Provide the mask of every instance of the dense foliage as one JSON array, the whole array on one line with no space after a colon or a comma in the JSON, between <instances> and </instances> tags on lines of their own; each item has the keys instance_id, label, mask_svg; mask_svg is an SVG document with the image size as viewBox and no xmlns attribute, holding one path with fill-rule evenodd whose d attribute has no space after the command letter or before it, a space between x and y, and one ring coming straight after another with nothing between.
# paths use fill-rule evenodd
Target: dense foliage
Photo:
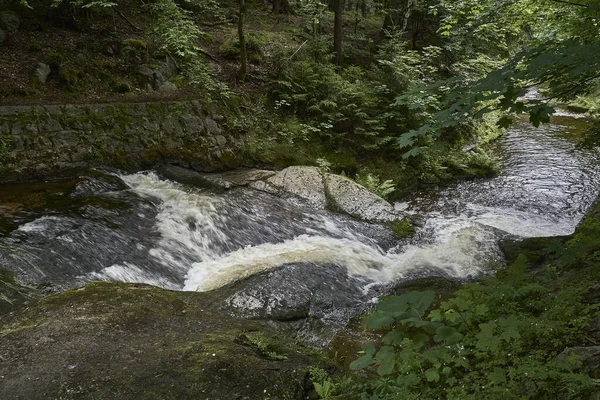
<instances>
[{"instance_id":1,"label":"dense foliage","mask_svg":"<svg viewBox=\"0 0 600 400\"><path fill-rule=\"evenodd\" d=\"M600 317L600 307L596 301L595 285L600 275L600 225L597 207L570 240L547 239L547 244L534 251L524 246L509 266L497 274L460 287L449 299L436 304L434 292L409 292L400 296L390 296L380 301L375 312L366 319L366 327L387 331L378 346L369 345L362 356L351 364L352 369L363 369L375 365L378 379L365 381L358 386L364 399L513 399L584 398L598 391L597 372L581 369L581 357L566 350L570 346L595 343L587 331L592 319Z\"/></svg>"},{"instance_id":2,"label":"dense foliage","mask_svg":"<svg viewBox=\"0 0 600 400\"><path fill-rule=\"evenodd\" d=\"M326 5L314 0L294 2L274 0L272 6L256 2L201 0L102 1L82 0L12 0L35 11L52 10L53 16L70 17L78 29L114 34L117 19L132 33L122 43L142 42L145 54L127 58L129 47L120 48L127 76L114 80L114 91L125 94L135 92L137 64L157 65L163 55L175 62L180 76L173 81L224 103L226 108L242 110L241 121L228 122L246 132L256 152L250 152L255 162L281 166L292 163L315 164L324 159L333 171L353 177L370 176L381 181L393 180L397 197L421 183L437 183L444 180L493 174L496 166L486 152L485 143L501 133L515 113L528 113L533 124L547 122L553 112L552 101L571 102L580 109L597 110L595 99L600 75L599 1L464 0L361 0L333 1ZM68 91L74 93L88 74L113 75L115 67L102 67L100 72L88 71L82 66L70 67L56 66L56 77ZM525 89L538 86L543 97L526 101L519 98Z\"/></svg>"}]
</instances>

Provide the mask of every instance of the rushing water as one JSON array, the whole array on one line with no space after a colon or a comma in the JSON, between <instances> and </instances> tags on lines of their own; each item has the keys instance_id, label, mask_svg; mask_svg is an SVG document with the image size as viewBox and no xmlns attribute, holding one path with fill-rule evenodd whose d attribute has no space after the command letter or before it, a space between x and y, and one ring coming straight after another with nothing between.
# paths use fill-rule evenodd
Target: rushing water
<instances>
[{"instance_id":1,"label":"rushing water","mask_svg":"<svg viewBox=\"0 0 600 400\"><path fill-rule=\"evenodd\" d=\"M347 281L367 299L381 294L381 288L410 277L432 275L463 279L491 271L504 264L498 241L508 237L531 237L565 235L571 233L597 194L600 182L597 150L578 148L570 137L582 129L585 122L569 114L555 117L552 124L534 128L524 122L517 123L497 144L503 173L494 178L462 182L438 193L424 193L396 206L406 212L421 215L423 222L414 238L399 243L384 226L354 220L349 217L311 208L300 201L290 201L247 188L236 188L223 193L192 187L162 179L152 171L128 175L111 172L89 171L70 181L3 186L0 190L0 265L16 273L21 280L32 284L49 283L58 287L69 287L89 280L109 280L147 283L177 290L210 290L282 265L293 265L301 283L319 271L346 269L351 279ZM332 274L330 280L340 280L339 275ZM331 285L322 290L335 290Z\"/></svg>"}]
</instances>

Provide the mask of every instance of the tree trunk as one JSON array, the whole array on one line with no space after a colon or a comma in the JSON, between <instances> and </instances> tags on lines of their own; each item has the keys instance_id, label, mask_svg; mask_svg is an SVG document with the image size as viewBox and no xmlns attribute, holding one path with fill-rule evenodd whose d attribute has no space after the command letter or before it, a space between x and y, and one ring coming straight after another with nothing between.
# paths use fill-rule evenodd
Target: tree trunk
<instances>
[{"instance_id":1,"label":"tree trunk","mask_svg":"<svg viewBox=\"0 0 600 400\"><path fill-rule=\"evenodd\" d=\"M334 43L335 63L337 66L341 66L342 54L342 16L344 8L344 0L334 0L333 4L334 6Z\"/></svg>"},{"instance_id":2,"label":"tree trunk","mask_svg":"<svg viewBox=\"0 0 600 400\"><path fill-rule=\"evenodd\" d=\"M355 13L354 30L354 34L358 33L357 32L357 29L360 21L359 16L359 10L360 4L357 0L356 2L355 9Z\"/></svg>"},{"instance_id":3,"label":"tree trunk","mask_svg":"<svg viewBox=\"0 0 600 400\"><path fill-rule=\"evenodd\" d=\"M283 0L273 0L273 4L272 13L276 15L279 15L281 7L281 1Z\"/></svg>"},{"instance_id":4,"label":"tree trunk","mask_svg":"<svg viewBox=\"0 0 600 400\"><path fill-rule=\"evenodd\" d=\"M239 0L238 30L240 49L240 68L238 72L238 82L244 83L246 78L247 68L247 55L245 39L244 30L245 0Z\"/></svg>"}]
</instances>

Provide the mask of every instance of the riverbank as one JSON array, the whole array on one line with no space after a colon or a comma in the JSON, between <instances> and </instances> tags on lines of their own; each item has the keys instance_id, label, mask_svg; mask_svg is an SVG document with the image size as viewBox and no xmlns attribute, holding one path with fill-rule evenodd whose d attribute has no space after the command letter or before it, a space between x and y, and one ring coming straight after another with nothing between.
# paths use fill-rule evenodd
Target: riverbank
<instances>
[{"instance_id":1,"label":"riverbank","mask_svg":"<svg viewBox=\"0 0 600 400\"><path fill-rule=\"evenodd\" d=\"M74 175L76 171L91 167L104 166L136 171L161 163L168 163L194 168L200 171L210 171L230 169L242 166L248 161L244 134L227 128L227 119L215 106L197 101L181 102L88 104L84 105L12 106L0 107L0 183Z\"/></svg>"},{"instance_id":2,"label":"riverbank","mask_svg":"<svg viewBox=\"0 0 600 400\"><path fill-rule=\"evenodd\" d=\"M40 301L30 298L29 303L0 316L0 355L5 361L0 368L2 398L28 399L120 397L153 398L207 397L211 399L292 399L319 398L313 391L313 382L329 386L330 398L351 399L381 383L373 375L365 382L353 374L351 381L334 379L355 357L350 350L377 336L354 324L354 333L342 332L327 351L330 360L288 338L284 326L245 318L234 318L214 309L220 301L219 291L204 293L174 292L144 285L116 283L90 283L82 287L47 297ZM528 240L504 246L510 265L498 274L456 289L446 288L442 297L436 297L432 310L456 307L457 301L475 301L478 307L487 306L487 312L470 316L483 326L498 318L518 321L511 339L502 339L505 331L490 332L490 341L497 337L499 347L490 360L480 353L468 355L469 364L485 366L458 367L451 373L432 380L424 379L409 390L418 390L422 399L439 390L452 398L480 398L509 389L521 398L537 398L566 384L584 399L593 399L596 389L590 378L600 378L600 362L597 353L600 343L600 300L598 296L600 233L600 202L596 202L574 234L566 237ZM451 377L476 380L481 389L460 390L460 385L444 383ZM506 380L489 382L488 369L501 364L506 368ZM437 285L431 280L411 289L437 291ZM471 315L471 306L463 305L459 312ZM530 379L517 372L529 368ZM553 364L566 358L571 361L566 364ZM19 286L10 280L11 290Z\"/></svg>"}]
</instances>

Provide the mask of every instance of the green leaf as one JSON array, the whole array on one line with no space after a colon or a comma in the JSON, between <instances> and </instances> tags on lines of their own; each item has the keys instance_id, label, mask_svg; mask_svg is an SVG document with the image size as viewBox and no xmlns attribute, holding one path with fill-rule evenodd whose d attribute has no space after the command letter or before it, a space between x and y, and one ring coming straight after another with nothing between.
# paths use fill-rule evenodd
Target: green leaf
<instances>
[{"instance_id":1,"label":"green leaf","mask_svg":"<svg viewBox=\"0 0 600 400\"><path fill-rule=\"evenodd\" d=\"M401 386L414 386L418 385L421 381L421 377L420 377L416 374L412 372L408 373L408 374L400 376L397 380L397 384Z\"/></svg>"},{"instance_id":2,"label":"green leaf","mask_svg":"<svg viewBox=\"0 0 600 400\"><path fill-rule=\"evenodd\" d=\"M413 347L416 349L423 347L430 339L430 336L427 335L422 333L418 333L410 337L413 342Z\"/></svg>"},{"instance_id":3,"label":"green leaf","mask_svg":"<svg viewBox=\"0 0 600 400\"><path fill-rule=\"evenodd\" d=\"M423 320L419 317L411 317L409 318L401 319L400 322L404 325L410 327L422 327L430 324L430 322L425 320Z\"/></svg>"},{"instance_id":4,"label":"green leaf","mask_svg":"<svg viewBox=\"0 0 600 400\"><path fill-rule=\"evenodd\" d=\"M432 367L425 371L425 376L427 381L430 382L438 382L440 378L440 377L439 373L437 369Z\"/></svg>"},{"instance_id":5,"label":"green leaf","mask_svg":"<svg viewBox=\"0 0 600 400\"><path fill-rule=\"evenodd\" d=\"M497 367L493 369L495 370L489 374L488 373L488 378L492 384L502 384L506 383L506 376L505 371L501 368Z\"/></svg>"},{"instance_id":6,"label":"green leaf","mask_svg":"<svg viewBox=\"0 0 600 400\"><path fill-rule=\"evenodd\" d=\"M406 311L408 307L407 300L405 296L390 296L386 297L377 304L377 310L382 311L388 313L398 313L398 315Z\"/></svg>"},{"instance_id":7,"label":"green leaf","mask_svg":"<svg viewBox=\"0 0 600 400\"><path fill-rule=\"evenodd\" d=\"M391 316L384 313L378 312L377 311L367 317L366 326L371 329L379 329L390 326L394 321L394 320Z\"/></svg>"},{"instance_id":8,"label":"green leaf","mask_svg":"<svg viewBox=\"0 0 600 400\"><path fill-rule=\"evenodd\" d=\"M446 343L450 345L458 343L462 339L463 335L458 332L455 328L447 326L441 326L436 330L436 334L433 339L437 342L445 341Z\"/></svg>"},{"instance_id":9,"label":"green leaf","mask_svg":"<svg viewBox=\"0 0 600 400\"><path fill-rule=\"evenodd\" d=\"M420 147L416 147L407 152L403 153L402 158L406 160L412 157L414 157L422 153L423 151L424 150Z\"/></svg>"},{"instance_id":10,"label":"green leaf","mask_svg":"<svg viewBox=\"0 0 600 400\"><path fill-rule=\"evenodd\" d=\"M399 346L403 340L405 337L406 339L406 334L401 329L397 328L392 330L383 337L382 340L383 343L388 345L392 345Z\"/></svg>"},{"instance_id":11,"label":"green leaf","mask_svg":"<svg viewBox=\"0 0 600 400\"><path fill-rule=\"evenodd\" d=\"M377 354L375 358L379 365L377 372L380 376L390 375L393 372L395 364L395 354L394 349L390 346L383 346Z\"/></svg>"},{"instance_id":12,"label":"green leaf","mask_svg":"<svg viewBox=\"0 0 600 400\"><path fill-rule=\"evenodd\" d=\"M353 370L358 370L366 368L374 362L372 355L368 354L366 354L355 360L350 364L350 368Z\"/></svg>"},{"instance_id":13,"label":"green leaf","mask_svg":"<svg viewBox=\"0 0 600 400\"><path fill-rule=\"evenodd\" d=\"M416 309L422 316L426 310L430 307L435 297L435 293L432 291L428 291L420 292L416 291L412 291L407 294L407 300L415 310Z\"/></svg>"}]
</instances>

